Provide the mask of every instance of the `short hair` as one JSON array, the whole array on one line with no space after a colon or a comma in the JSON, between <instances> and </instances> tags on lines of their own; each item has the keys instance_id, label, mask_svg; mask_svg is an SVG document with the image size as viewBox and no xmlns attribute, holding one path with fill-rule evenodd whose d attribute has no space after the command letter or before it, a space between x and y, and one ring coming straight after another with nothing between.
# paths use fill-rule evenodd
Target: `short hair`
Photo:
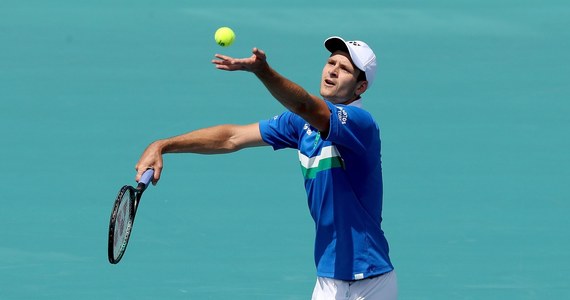
<instances>
[{"instance_id":1,"label":"short hair","mask_svg":"<svg viewBox=\"0 0 570 300\"><path fill-rule=\"evenodd\" d=\"M366 74L365 72L359 69L358 69L360 72L357 78L357 82L363 81L367 81Z\"/></svg>"}]
</instances>

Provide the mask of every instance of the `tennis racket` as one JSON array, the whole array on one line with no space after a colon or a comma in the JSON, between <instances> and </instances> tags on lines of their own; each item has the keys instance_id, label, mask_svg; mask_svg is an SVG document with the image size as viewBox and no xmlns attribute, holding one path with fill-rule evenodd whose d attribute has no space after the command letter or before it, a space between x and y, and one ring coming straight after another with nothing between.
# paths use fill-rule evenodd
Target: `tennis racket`
<instances>
[{"instance_id":1,"label":"tennis racket","mask_svg":"<svg viewBox=\"0 0 570 300\"><path fill-rule=\"evenodd\" d=\"M140 179L136 188L129 185L123 186L120 190L114 204L110 219L108 241L108 259L111 264L117 264L123 256L126 250L132 230L137 209L143 193L153 177L154 173L154 169L148 169L143 174Z\"/></svg>"}]
</instances>

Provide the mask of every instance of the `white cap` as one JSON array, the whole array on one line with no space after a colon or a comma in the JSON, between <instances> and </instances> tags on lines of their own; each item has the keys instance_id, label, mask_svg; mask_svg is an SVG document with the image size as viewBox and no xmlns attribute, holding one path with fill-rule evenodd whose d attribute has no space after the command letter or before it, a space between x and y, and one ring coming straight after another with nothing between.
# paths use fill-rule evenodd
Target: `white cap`
<instances>
[{"instance_id":1,"label":"white cap","mask_svg":"<svg viewBox=\"0 0 570 300\"><path fill-rule=\"evenodd\" d=\"M361 41L346 41L338 36L334 36L326 39L324 43L325 47L332 53L339 50L348 52L355 66L365 73L368 83L368 87L370 87L375 79L376 71L376 56L370 47L365 43Z\"/></svg>"}]
</instances>

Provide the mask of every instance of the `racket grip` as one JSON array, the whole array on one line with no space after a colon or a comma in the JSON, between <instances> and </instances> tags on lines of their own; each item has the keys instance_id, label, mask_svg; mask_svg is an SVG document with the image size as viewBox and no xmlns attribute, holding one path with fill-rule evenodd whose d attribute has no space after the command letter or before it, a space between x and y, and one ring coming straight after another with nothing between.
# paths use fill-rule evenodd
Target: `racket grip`
<instances>
[{"instance_id":1,"label":"racket grip","mask_svg":"<svg viewBox=\"0 0 570 300\"><path fill-rule=\"evenodd\" d=\"M147 188L149 183L152 179L154 174L154 170L152 169L147 169L143 174L140 179L139 181L138 188L143 190Z\"/></svg>"}]
</instances>

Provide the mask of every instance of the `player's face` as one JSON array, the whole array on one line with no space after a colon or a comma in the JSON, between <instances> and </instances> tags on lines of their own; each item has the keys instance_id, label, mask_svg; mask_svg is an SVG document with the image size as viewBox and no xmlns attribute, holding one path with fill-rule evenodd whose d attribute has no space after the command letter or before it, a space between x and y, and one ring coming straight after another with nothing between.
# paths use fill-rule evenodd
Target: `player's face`
<instances>
[{"instance_id":1,"label":"player's face","mask_svg":"<svg viewBox=\"0 0 570 300\"><path fill-rule=\"evenodd\" d=\"M361 88L362 82L357 82L358 75L361 71L353 65L353 64L348 53L340 51L335 51L328 59L323 69L322 74L320 92L321 96L334 103L339 104L349 102L356 99L358 95L362 93Z\"/></svg>"}]
</instances>

